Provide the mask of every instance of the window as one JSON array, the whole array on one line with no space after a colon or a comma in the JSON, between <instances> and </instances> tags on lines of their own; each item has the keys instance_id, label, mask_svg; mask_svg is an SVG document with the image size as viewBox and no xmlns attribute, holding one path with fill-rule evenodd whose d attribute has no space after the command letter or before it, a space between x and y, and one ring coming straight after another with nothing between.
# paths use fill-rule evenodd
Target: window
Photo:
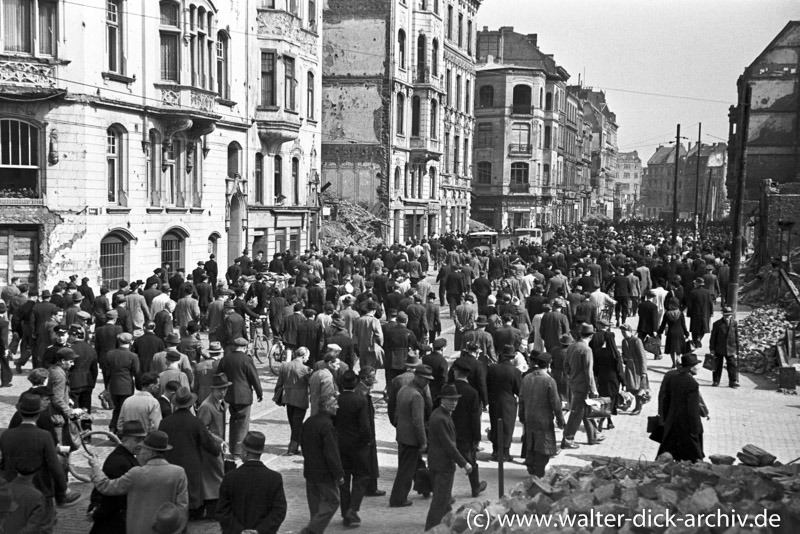
<instances>
[{"instance_id":1,"label":"window","mask_svg":"<svg viewBox=\"0 0 800 534\"><path fill-rule=\"evenodd\" d=\"M308 28L313 32L317 32L317 19L316 0L308 0Z\"/></svg>"},{"instance_id":2,"label":"window","mask_svg":"<svg viewBox=\"0 0 800 534\"><path fill-rule=\"evenodd\" d=\"M424 34L418 37L417 48L417 79L420 81L427 81L426 70L426 57L427 53L426 44L426 38Z\"/></svg>"},{"instance_id":3,"label":"window","mask_svg":"<svg viewBox=\"0 0 800 534\"><path fill-rule=\"evenodd\" d=\"M102 274L102 285L109 288L117 288L119 280L128 279L128 274L130 262L129 255L129 242L123 236L116 233L106 235L101 241L100 246L100 263Z\"/></svg>"},{"instance_id":4,"label":"window","mask_svg":"<svg viewBox=\"0 0 800 534\"><path fill-rule=\"evenodd\" d=\"M166 141L162 143L162 162L161 169L162 175L161 184L163 188L164 200L167 205L175 205L178 195L178 187L177 180L181 177L176 168L179 162L179 157L181 150L181 146L180 142L176 140L169 142Z\"/></svg>"},{"instance_id":5,"label":"window","mask_svg":"<svg viewBox=\"0 0 800 534\"><path fill-rule=\"evenodd\" d=\"M492 170L492 163L487 161L482 161L477 163L477 182L480 184L491 184Z\"/></svg>"},{"instance_id":6,"label":"window","mask_svg":"<svg viewBox=\"0 0 800 534\"><path fill-rule=\"evenodd\" d=\"M412 97L412 116L411 135L417 138L420 134L420 125L421 103L421 99L417 96Z\"/></svg>"},{"instance_id":7,"label":"window","mask_svg":"<svg viewBox=\"0 0 800 534\"><path fill-rule=\"evenodd\" d=\"M516 123L512 125L511 140L511 147L510 151L513 152L527 154L531 153L530 140L530 124Z\"/></svg>"},{"instance_id":8,"label":"window","mask_svg":"<svg viewBox=\"0 0 800 534\"><path fill-rule=\"evenodd\" d=\"M471 80L466 80L465 90L465 94L464 103L465 113L469 114L471 107L471 101L473 97L471 89Z\"/></svg>"},{"instance_id":9,"label":"window","mask_svg":"<svg viewBox=\"0 0 800 534\"><path fill-rule=\"evenodd\" d=\"M404 167L404 184L403 188L404 192L404 196L407 197L409 196L409 185L410 187L409 178L409 167L407 163L406 163Z\"/></svg>"},{"instance_id":10,"label":"window","mask_svg":"<svg viewBox=\"0 0 800 534\"><path fill-rule=\"evenodd\" d=\"M300 171L299 166L300 166L298 158L293 158L291 170L292 174L292 182L293 186L292 191L292 204L296 206L300 204Z\"/></svg>"},{"instance_id":11,"label":"window","mask_svg":"<svg viewBox=\"0 0 800 534\"><path fill-rule=\"evenodd\" d=\"M230 86L228 76L228 58L229 42L227 34L223 32L218 32L216 46L216 63L217 93L222 99L230 99Z\"/></svg>"},{"instance_id":12,"label":"window","mask_svg":"<svg viewBox=\"0 0 800 534\"><path fill-rule=\"evenodd\" d=\"M276 99L275 52L261 52L261 106L273 107L277 105Z\"/></svg>"},{"instance_id":13,"label":"window","mask_svg":"<svg viewBox=\"0 0 800 534\"><path fill-rule=\"evenodd\" d=\"M57 1L53 0L39 0L37 4L38 10L38 22L39 54L56 56L57 29Z\"/></svg>"},{"instance_id":14,"label":"window","mask_svg":"<svg viewBox=\"0 0 800 534\"><path fill-rule=\"evenodd\" d=\"M529 184L529 167L528 163L520 162L516 162L511 164L511 184Z\"/></svg>"},{"instance_id":15,"label":"window","mask_svg":"<svg viewBox=\"0 0 800 534\"><path fill-rule=\"evenodd\" d=\"M399 167L395 167L394 178L394 188L395 192L399 192L401 188L401 171Z\"/></svg>"},{"instance_id":16,"label":"window","mask_svg":"<svg viewBox=\"0 0 800 534\"><path fill-rule=\"evenodd\" d=\"M483 62L487 61L489 56L491 56L496 59L501 59L500 43L500 39L499 35L484 35L479 37L477 45L477 54L479 61Z\"/></svg>"},{"instance_id":17,"label":"window","mask_svg":"<svg viewBox=\"0 0 800 534\"><path fill-rule=\"evenodd\" d=\"M432 45L431 60L431 73L433 77L438 77L438 64L439 44L437 39L433 39Z\"/></svg>"},{"instance_id":18,"label":"window","mask_svg":"<svg viewBox=\"0 0 800 534\"><path fill-rule=\"evenodd\" d=\"M544 186L549 186L550 184L550 165L548 164L544 164L543 168L543 172L542 181Z\"/></svg>"},{"instance_id":19,"label":"window","mask_svg":"<svg viewBox=\"0 0 800 534\"><path fill-rule=\"evenodd\" d=\"M544 130L544 148L546 149L551 148L551 128L550 126L546 126Z\"/></svg>"},{"instance_id":20,"label":"window","mask_svg":"<svg viewBox=\"0 0 800 534\"><path fill-rule=\"evenodd\" d=\"M56 0L3 0L3 40L5 52L34 54L34 38L38 39L38 48L36 52L41 55L56 55L57 29L57 8L58 4Z\"/></svg>"},{"instance_id":21,"label":"window","mask_svg":"<svg viewBox=\"0 0 800 534\"><path fill-rule=\"evenodd\" d=\"M455 106L457 110L461 111L461 97L462 79L460 74L457 74L456 77L455 101Z\"/></svg>"},{"instance_id":22,"label":"window","mask_svg":"<svg viewBox=\"0 0 800 534\"><path fill-rule=\"evenodd\" d=\"M274 166L273 189L275 204L281 205L284 198L283 192L282 160L282 156L274 156Z\"/></svg>"},{"instance_id":23,"label":"window","mask_svg":"<svg viewBox=\"0 0 800 534\"><path fill-rule=\"evenodd\" d=\"M169 272L176 272L178 268L184 267L184 263L183 259L184 253L184 237L173 231L169 231L162 237L161 246L161 261L162 265L169 264L170 268Z\"/></svg>"},{"instance_id":24,"label":"window","mask_svg":"<svg viewBox=\"0 0 800 534\"><path fill-rule=\"evenodd\" d=\"M241 148L239 144L235 142L233 142L228 145L227 154L227 176L230 178L234 178L240 175L240 164Z\"/></svg>"},{"instance_id":25,"label":"window","mask_svg":"<svg viewBox=\"0 0 800 534\"><path fill-rule=\"evenodd\" d=\"M465 136L463 146L464 147L463 154L463 174L465 177L469 175L469 170L468 165L470 152L469 149L469 138Z\"/></svg>"},{"instance_id":26,"label":"window","mask_svg":"<svg viewBox=\"0 0 800 534\"><path fill-rule=\"evenodd\" d=\"M551 92L547 92L546 94L545 101L545 108L543 108L547 111L551 111L552 110L553 96Z\"/></svg>"},{"instance_id":27,"label":"window","mask_svg":"<svg viewBox=\"0 0 800 534\"><path fill-rule=\"evenodd\" d=\"M531 87L526 85L518 85L513 88L513 107L512 112L516 114L531 114Z\"/></svg>"},{"instance_id":28,"label":"window","mask_svg":"<svg viewBox=\"0 0 800 534\"><path fill-rule=\"evenodd\" d=\"M40 129L26 122L3 118L0 122L0 197L7 198L40 198L40 189L39 185L41 164L40 159Z\"/></svg>"},{"instance_id":29,"label":"window","mask_svg":"<svg viewBox=\"0 0 800 534\"><path fill-rule=\"evenodd\" d=\"M404 125L405 103L405 98L402 93L398 93L396 100L396 132L399 136L404 134Z\"/></svg>"},{"instance_id":30,"label":"window","mask_svg":"<svg viewBox=\"0 0 800 534\"><path fill-rule=\"evenodd\" d=\"M447 14L447 39L452 40L453 14L453 6L449 4Z\"/></svg>"},{"instance_id":31,"label":"window","mask_svg":"<svg viewBox=\"0 0 800 534\"><path fill-rule=\"evenodd\" d=\"M454 142L453 173L458 175L460 171L460 136L456 135L454 138Z\"/></svg>"},{"instance_id":32,"label":"window","mask_svg":"<svg viewBox=\"0 0 800 534\"><path fill-rule=\"evenodd\" d=\"M468 20L467 22L466 39L467 52L471 57L472 53L472 21Z\"/></svg>"},{"instance_id":33,"label":"window","mask_svg":"<svg viewBox=\"0 0 800 534\"><path fill-rule=\"evenodd\" d=\"M107 164L107 202L112 203L122 203L122 195L123 185L122 181L123 147L123 137L121 132L117 127L112 127L107 130L106 154Z\"/></svg>"},{"instance_id":34,"label":"window","mask_svg":"<svg viewBox=\"0 0 800 534\"><path fill-rule=\"evenodd\" d=\"M107 39L107 68L109 72L117 73L121 74L124 70L122 66L123 62L122 53L122 13L121 4L122 0L107 0L107 13L106 17Z\"/></svg>"},{"instance_id":35,"label":"window","mask_svg":"<svg viewBox=\"0 0 800 534\"><path fill-rule=\"evenodd\" d=\"M307 103L306 107L307 111L307 119L315 119L315 75L310 71L307 75Z\"/></svg>"},{"instance_id":36,"label":"window","mask_svg":"<svg viewBox=\"0 0 800 534\"><path fill-rule=\"evenodd\" d=\"M479 92L479 108L488 108L493 107L494 90L492 86L486 86L480 87Z\"/></svg>"},{"instance_id":37,"label":"window","mask_svg":"<svg viewBox=\"0 0 800 534\"><path fill-rule=\"evenodd\" d=\"M405 31L401 29L398 33L398 64L401 69L406 69L406 64L405 60L406 56L406 36Z\"/></svg>"},{"instance_id":38,"label":"window","mask_svg":"<svg viewBox=\"0 0 800 534\"><path fill-rule=\"evenodd\" d=\"M493 125L490 123L479 123L477 130L476 144L475 148L491 148L493 145Z\"/></svg>"},{"instance_id":39,"label":"window","mask_svg":"<svg viewBox=\"0 0 800 534\"><path fill-rule=\"evenodd\" d=\"M430 187L429 196L432 200L436 198L436 167L430 166L428 174Z\"/></svg>"},{"instance_id":40,"label":"window","mask_svg":"<svg viewBox=\"0 0 800 534\"><path fill-rule=\"evenodd\" d=\"M444 170L445 174L450 172L450 134L445 132L444 149L444 166L445 166Z\"/></svg>"},{"instance_id":41,"label":"window","mask_svg":"<svg viewBox=\"0 0 800 534\"><path fill-rule=\"evenodd\" d=\"M210 256L212 254L216 256L217 252L217 247L220 236L217 232L215 232L208 236L207 248L207 252Z\"/></svg>"},{"instance_id":42,"label":"window","mask_svg":"<svg viewBox=\"0 0 800 534\"><path fill-rule=\"evenodd\" d=\"M447 105L452 107L452 74L450 69L446 69L446 87Z\"/></svg>"},{"instance_id":43,"label":"window","mask_svg":"<svg viewBox=\"0 0 800 534\"><path fill-rule=\"evenodd\" d=\"M260 153L256 153L255 158L255 202L264 205L264 156Z\"/></svg>"},{"instance_id":44,"label":"window","mask_svg":"<svg viewBox=\"0 0 800 534\"><path fill-rule=\"evenodd\" d=\"M434 4L434 13L439 14L439 0L433 0Z\"/></svg>"},{"instance_id":45,"label":"window","mask_svg":"<svg viewBox=\"0 0 800 534\"><path fill-rule=\"evenodd\" d=\"M458 46L461 47L463 46L463 14L459 13L458 17L457 40Z\"/></svg>"},{"instance_id":46,"label":"window","mask_svg":"<svg viewBox=\"0 0 800 534\"><path fill-rule=\"evenodd\" d=\"M296 16L298 15L298 0L286 0L287 6L288 11L292 14Z\"/></svg>"},{"instance_id":47,"label":"window","mask_svg":"<svg viewBox=\"0 0 800 534\"><path fill-rule=\"evenodd\" d=\"M179 55L180 51L179 46L180 33L179 18L179 8L178 4L171 2L160 2L160 50L161 80L179 82Z\"/></svg>"},{"instance_id":48,"label":"window","mask_svg":"<svg viewBox=\"0 0 800 534\"><path fill-rule=\"evenodd\" d=\"M438 101L432 98L430 106L430 135L431 139L437 139L438 112Z\"/></svg>"},{"instance_id":49,"label":"window","mask_svg":"<svg viewBox=\"0 0 800 534\"><path fill-rule=\"evenodd\" d=\"M295 59L293 58L284 56L283 63L284 61L284 79L285 101L284 103L285 109L294 111L296 108L296 90L295 67Z\"/></svg>"},{"instance_id":50,"label":"window","mask_svg":"<svg viewBox=\"0 0 800 534\"><path fill-rule=\"evenodd\" d=\"M539 108L541 109L543 106L543 90L544 89L540 88L539 97Z\"/></svg>"}]
</instances>

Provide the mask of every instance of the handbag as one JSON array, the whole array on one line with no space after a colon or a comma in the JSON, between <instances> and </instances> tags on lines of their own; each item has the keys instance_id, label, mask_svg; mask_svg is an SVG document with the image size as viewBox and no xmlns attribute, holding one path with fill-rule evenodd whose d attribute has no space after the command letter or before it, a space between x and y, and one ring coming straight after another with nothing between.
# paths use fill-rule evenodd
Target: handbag
<instances>
[{"instance_id":1,"label":"handbag","mask_svg":"<svg viewBox=\"0 0 800 534\"><path fill-rule=\"evenodd\" d=\"M108 390L104 390L97 396L100 401L102 409L107 410L113 410L115 408L112 396Z\"/></svg>"},{"instance_id":2,"label":"handbag","mask_svg":"<svg viewBox=\"0 0 800 534\"><path fill-rule=\"evenodd\" d=\"M612 414L612 410L614 401L608 397L600 397L596 398L589 398L585 399L586 411L585 418L591 419L604 418L610 417Z\"/></svg>"},{"instance_id":3,"label":"handbag","mask_svg":"<svg viewBox=\"0 0 800 534\"><path fill-rule=\"evenodd\" d=\"M647 335L643 343L645 351L649 352L657 356L661 355L661 340L657 337Z\"/></svg>"},{"instance_id":4,"label":"handbag","mask_svg":"<svg viewBox=\"0 0 800 534\"><path fill-rule=\"evenodd\" d=\"M715 371L717 366L717 356L713 353L709 353L705 355L705 357L702 366L706 369L711 371Z\"/></svg>"},{"instance_id":5,"label":"handbag","mask_svg":"<svg viewBox=\"0 0 800 534\"><path fill-rule=\"evenodd\" d=\"M664 427L660 420L660 416L647 416L647 432L650 433L649 439L657 443L661 443L663 439Z\"/></svg>"},{"instance_id":6,"label":"handbag","mask_svg":"<svg viewBox=\"0 0 800 534\"><path fill-rule=\"evenodd\" d=\"M432 491L432 480L430 472L425 461L421 458L419 458L417 468L414 478L413 490L422 495L429 495Z\"/></svg>"},{"instance_id":7,"label":"handbag","mask_svg":"<svg viewBox=\"0 0 800 534\"><path fill-rule=\"evenodd\" d=\"M272 399L275 404L279 406L284 406L284 403L282 399L284 391L283 385L279 386L276 386Z\"/></svg>"}]
</instances>

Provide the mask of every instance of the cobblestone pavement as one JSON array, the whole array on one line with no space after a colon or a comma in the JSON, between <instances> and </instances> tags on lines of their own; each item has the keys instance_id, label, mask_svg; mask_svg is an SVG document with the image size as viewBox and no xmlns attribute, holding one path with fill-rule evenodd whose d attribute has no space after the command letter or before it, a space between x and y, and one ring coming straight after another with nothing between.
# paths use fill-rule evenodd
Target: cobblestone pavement
<instances>
[{"instance_id":1,"label":"cobblestone pavement","mask_svg":"<svg viewBox=\"0 0 800 534\"><path fill-rule=\"evenodd\" d=\"M800 428L800 397L777 394L775 382L760 376L742 375L740 390L711 386L711 373L702 368L697 377L711 417L704 424L705 453L735 455L744 444L753 443L775 454L781 462L789 462L797 456L796 437ZM270 400L276 379L265 366L260 366L259 371L265 390L263 402L253 406L251 428L263 431L267 437L267 453L262 458L269 466L283 474L289 512L280 532L297 533L305 526L308 516L301 457L284 455L289 439L289 430L284 409L276 406ZM620 415L614 418L615 429L606 432L607 440L600 445L587 446L584 433L579 432L576 441L582 448L563 452L552 460L550 465L583 466L597 456L622 458L632 460L653 460L658 445L649 440L645 432L646 416L657 413L656 402L646 404L640 416ZM360 515L363 521L360 532L400 533L422 531L430 502L412 492L413 507L397 509L388 507L388 497L365 498ZM395 433L388 421L385 404L381 401L376 404L378 452L381 469L380 488L390 491L397 467ZM85 495L71 508L59 510L58 534L88 533L89 525L84 519L91 484L71 480L70 487ZM0 421L10 421L18 395L29 386L23 375L15 375L13 387L0 390ZM482 498L496 498L498 493L498 471L496 463L489 461L489 452L479 453L480 476L490 484ZM669 357L657 361L649 360L651 385L656 396L664 374L670 369ZM453 495L456 499L455 508L472 500L466 476L460 470L456 476ZM527 476L525 468L518 460L505 467L505 488L509 488ZM189 532L195 534L220 533L218 523L201 521L189 524ZM105 428L110 417L110 411L96 410L95 428ZM446 336L452 347L452 323L444 305L442 315ZM521 429L518 424L511 452L515 458L519 456ZM345 531L338 516L331 523L328 532ZM110 446L98 444L93 448L102 454L110 451ZM379 373L376 391L383 390L383 373ZM488 414L484 414L482 428L488 428ZM484 450L491 451L490 442L483 441ZM621 337L618 330L614 329L620 343ZM748 313L739 312L740 320ZM99 384L94 394L102 390ZM636 319L628 321L635 326ZM724 375L722 385L727 385Z\"/></svg>"}]
</instances>

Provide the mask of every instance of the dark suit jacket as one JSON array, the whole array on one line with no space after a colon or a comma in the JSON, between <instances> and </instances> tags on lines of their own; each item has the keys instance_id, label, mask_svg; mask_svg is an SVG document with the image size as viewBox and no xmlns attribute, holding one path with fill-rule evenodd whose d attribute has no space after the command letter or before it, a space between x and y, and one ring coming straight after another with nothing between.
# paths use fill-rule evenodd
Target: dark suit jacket
<instances>
[{"instance_id":1,"label":"dark suit jacket","mask_svg":"<svg viewBox=\"0 0 800 534\"><path fill-rule=\"evenodd\" d=\"M248 339L247 331L244 318L236 312L225 314L221 329L217 328L217 338L223 345L223 346L232 344L234 340L240 337Z\"/></svg>"},{"instance_id":2,"label":"dark suit jacket","mask_svg":"<svg viewBox=\"0 0 800 534\"><path fill-rule=\"evenodd\" d=\"M224 356L220 361L218 368L218 373L225 373L229 381L233 384L228 387L225 398L225 401L233 405L252 405L252 391L255 391L257 398L261 399L263 396L262 388L260 382L253 360L243 352L233 352Z\"/></svg>"},{"instance_id":3,"label":"dark suit jacket","mask_svg":"<svg viewBox=\"0 0 800 534\"><path fill-rule=\"evenodd\" d=\"M35 487L30 479L23 479L19 477L5 486L13 494L17 509L6 518L2 526L6 533L39 533L46 522L46 507L44 495Z\"/></svg>"},{"instance_id":4,"label":"dark suit jacket","mask_svg":"<svg viewBox=\"0 0 800 534\"><path fill-rule=\"evenodd\" d=\"M106 496L93 488L91 492L91 500L90 507L93 511L94 524L89 534L117 534L125 531L125 522L127 506L127 496ZM118 479L133 467L140 466L135 456L122 446L117 446L107 458L103 466L103 472L110 479Z\"/></svg>"},{"instance_id":5,"label":"dark suit jacket","mask_svg":"<svg viewBox=\"0 0 800 534\"><path fill-rule=\"evenodd\" d=\"M479 397L483 406L487 406L489 401L488 396L486 379L487 375L487 368L484 363L469 355L462 354L459 359L464 361L470 366L472 370L468 376L468 383L478 391ZM448 376L450 382L454 382L454 375L453 366L451 366Z\"/></svg>"},{"instance_id":6,"label":"dark suit jacket","mask_svg":"<svg viewBox=\"0 0 800 534\"><path fill-rule=\"evenodd\" d=\"M698 287L689 293L687 299L687 315L691 320L690 331L694 334L704 334L710 331L708 323L713 312L714 302L714 297L711 292L703 287Z\"/></svg>"},{"instance_id":7,"label":"dark suit jacket","mask_svg":"<svg viewBox=\"0 0 800 534\"><path fill-rule=\"evenodd\" d=\"M30 424L23 424L18 427L6 430L0 437L0 451L2 455L0 462L0 469L6 481L12 481L19 471L27 473L34 473L34 486L47 498L64 495L67 490L67 482L64 470L58 458L52 436L47 432Z\"/></svg>"},{"instance_id":8,"label":"dark suit jacket","mask_svg":"<svg viewBox=\"0 0 800 534\"><path fill-rule=\"evenodd\" d=\"M303 425L302 432L301 446L304 458L304 467L303 474L307 481L316 482L333 482L343 477L344 473L341 463L337 434L330 415L326 412L320 411L307 419Z\"/></svg>"},{"instance_id":9,"label":"dark suit jacket","mask_svg":"<svg viewBox=\"0 0 800 534\"><path fill-rule=\"evenodd\" d=\"M429 422L428 467L433 471L445 473L454 473L456 463L460 466L466 465L466 461L456 447L456 434L454 422L449 411L442 407L438 407L431 415Z\"/></svg>"},{"instance_id":10,"label":"dark suit jacket","mask_svg":"<svg viewBox=\"0 0 800 534\"><path fill-rule=\"evenodd\" d=\"M321 359L320 354L323 335L322 325L318 322L314 320L306 320L299 324L297 330L296 335L297 345L308 348L310 355L309 360L315 363Z\"/></svg>"},{"instance_id":11,"label":"dark suit jacket","mask_svg":"<svg viewBox=\"0 0 800 534\"><path fill-rule=\"evenodd\" d=\"M384 333L385 366L390 369L399 370L404 369L407 356L410 348L417 349L419 345L415 335L407 328L403 325L398 323L394 328L386 329Z\"/></svg>"},{"instance_id":12,"label":"dark suit jacket","mask_svg":"<svg viewBox=\"0 0 800 534\"><path fill-rule=\"evenodd\" d=\"M554 311L543 314L540 326L540 334L542 337L547 351L549 352L561 345L559 340L561 335L569 333L570 329L569 322L566 315L560 312Z\"/></svg>"},{"instance_id":13,"label":"dark suit jacket","mask_svg":"<svg viewBox=\"0 0 800 534\"><path fill-rule=\"evenodd\" d=\"M132 345L131 350L138 355L140 364L140 374L150 372L154 354L166 350L166 346L163 340L152 333L145 333L144 335L136 339Z\"/></svg>"},{"instance_id":14,"label":"dark suit jacket","mask_svg":"<svg viewBox=\"0 0 800 534\"><path fill-rule=\"evenodd\" d=\"M287 510L287 504L283 486L282 476L256 460L249 460L238 468L226 474L222 481L217 508L217 515L223 534L239 534L246 529L256 530L261 534L276 534L285 518Z\"/></svg>"},{"instance_id":15,"label":"dark suit jacket","mask_svg":"<svg viewBox=\"0 0 800 534\"><path fill-rule=\"evenodd\" d=\"M140 370L138 356L128 349L119 348L108 352L104 366L104 375L109 378L108 390L115 395L131 395L135 392L134 381Z\"/></svg>"},{"instance_id":16,"label":"dark suit jacket","mask_svg":"<svg viewBox=\"0 0 800 534\"><path fill-rule=\"evenodd\" d=\"M447 381L448 365L447 361L441 353L436 351L426 355L422 358L422 363L431 367L434 378L429 384L430 393L433 400L435 403L441 390Z\"/></svg>"},{"instance_id":17,"label":"dark suit jacket","mask_svg":"<svg viewBox=\"0 0 800 534\"><path fill-rule=\"evenodd\" d=\"M105 360L106 354L110 351L116 349L117 345L117 335L123 332L122 327L115 324L105 324L105 325L98 327L95 332L95 349L98 355L99 362L102 365Z\"/></svg>"},{"instance_id":18,"label":"dark suit jacket","mask_svg":"<svg viewBox=\"0 0 800 534\"><path fill-rule=\"evenodd\" d=\"M368 406L366 400L363 396L352 391L344 391L338 398L339 407L334 420L334 424L338 438L340 450L350 450L368 446L372 440ZM365 474L368 466L363 466Z\"/></svg>"},{"instance_id":19,"label":"dark suit jacket","mask_svg":"<svg viewBox=\"0 0 800 534\"><path fill-rule=\"evenodd\" d=\"M458 380L454 382L457 391L461 396L452 415L456 430L456 443L459 450L468 450L472 448L474 444L481 441L482 437L480 428L482 411L481 404L478 393L469 383L462 380Z\"/></svg>"},{"instance_id":20,"label":"dark suit jacket","mask_svg":"<svg viewBox=\"0 0 800 534\"><path fill-rule=\"evenodd\" d=\"M656 304L651 301L644 301L639 305L638 312L639 321L637 327L637 332L652 335L657 331L659 326L658 321L658 308Z\"/></svg>"},{"instance_id":21,"label":"dark suit jacket","mask_svg":"<svg viewBox=\"0 0 800 534\"><path fill-rule=\"evenodd\" d=\"M84 341L76 341L71 347L79 357L75 361L73 366L68 373L71 393L77 393L89 389L93 389L96 383L98 374L98 365L97 354L94 348Z\"/></svg>"}]
</instances>

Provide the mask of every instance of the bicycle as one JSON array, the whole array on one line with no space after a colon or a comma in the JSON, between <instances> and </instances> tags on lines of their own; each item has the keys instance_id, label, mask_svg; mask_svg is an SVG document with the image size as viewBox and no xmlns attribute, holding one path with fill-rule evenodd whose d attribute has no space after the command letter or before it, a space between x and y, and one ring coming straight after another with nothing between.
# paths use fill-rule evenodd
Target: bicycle
<instances>
[{"instance_id":1,"label":"bicycle","mask_svg":"<svg viewBox=\"0 0 800 534\"><path fill-rule=\"evenodd\" d=\"M282 363L288 360L290 349L287 348L280 337L276 336L273 339L273 343L268 353L268 357L270 372L274 375L278 375Z\"/></svg>"},{"instance_id":2,"label":"bicycle","mask_svg":"<svg viewBox=\"0 0 800 534\"><path fill-rule=\"evenodd\" d=\"M87 447L86 440L95 435L101 435L108 438L112 443L113 447L120 445L121 441L116 435L109 431L103 430L81 430L81 421L92 421L91 415L81 411L77 418L68 420L69 429L72 437L73 443L79 443L86 453L95 456L100 455L91 453ZM71 454L76 451L65 452L66 458L66 466L70 474L77 480L81 482L91 482L91 468L76 463L76 458L80 458L80 455ZM102 455L104 457L111 453L111 448L108 452Z\"/></svg>"},{"instance_id":3,"label":"bicycle","mask_svg":"<svg viewBox=\"0 0 800 534\"><path fill-rule=\"evenodd\" d=\"M251 337L252 341L250 345L249 352L250 356L260 364L263 364L268 357L271 347L271 342L269 338L265 333L270 331L267 325L267 320L265 316L260 316L260 320L251 320L250 325Z\"/></svg>"}]
</instances>

